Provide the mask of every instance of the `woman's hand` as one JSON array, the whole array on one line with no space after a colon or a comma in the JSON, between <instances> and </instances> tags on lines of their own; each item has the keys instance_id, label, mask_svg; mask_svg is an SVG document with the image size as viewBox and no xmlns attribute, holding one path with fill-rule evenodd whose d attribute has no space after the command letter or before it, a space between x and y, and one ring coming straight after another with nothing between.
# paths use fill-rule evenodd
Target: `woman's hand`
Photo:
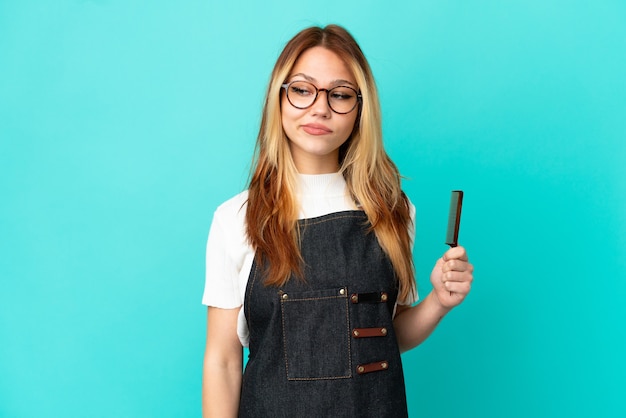
<instances>
[{"instance_id":1,"label":"woman's hand","mask_svg":"<svg viewBox=\"0 0 626 418\"><path fill-rule=\"evenodd\" d=\"M431 275L431 280L433 287L432 292L417 305L410 307L403 307L399 305L394 321L394 325L399 346L402 352L409 350L423 342L432 332L444 316L454 307L461 303L470 291L473 278L473 267L468 261L468 257L463 247L455 247L447 251L436 263Z\"/></svg>"},{"instance_id":2,"label":"woman's hand","mask_svg":"<svg viewBox=\"0 0 626 418\"><path fill-rule=\"evenodd\" d=\"M473 265L469 263L467 254L465 248L459 246L450 249L444 253L442 258L437 261L431 273L431 281L433 288L433 292L442 307L449 310L460 304L465 298L470 291L473 279Z\"/></svg>"}]
</instances>

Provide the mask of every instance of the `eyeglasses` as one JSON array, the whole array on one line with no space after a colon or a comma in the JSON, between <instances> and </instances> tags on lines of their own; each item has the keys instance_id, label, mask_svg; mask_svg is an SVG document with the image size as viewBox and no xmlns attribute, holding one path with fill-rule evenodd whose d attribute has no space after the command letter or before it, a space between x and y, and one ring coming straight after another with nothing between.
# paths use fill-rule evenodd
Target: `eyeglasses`
<instances>
[{"instance_id":1,"label":"eyeglasses","mask_svg":"<svg viewBox=\"0 0 626 418\"><path fill-rule=\"evenodd\" d=\"M323 91L327 94L327 102L331 110L339 114L346 114L354 110L361 100L361 95L354 88L347 86L337 86L330 89L319 89L313 84L309 82L297 80L282 85L286 92L287 99L292 106L299 109L305 109L311 107L317 99L319 93Z\"/></svg>"}]
</instances>

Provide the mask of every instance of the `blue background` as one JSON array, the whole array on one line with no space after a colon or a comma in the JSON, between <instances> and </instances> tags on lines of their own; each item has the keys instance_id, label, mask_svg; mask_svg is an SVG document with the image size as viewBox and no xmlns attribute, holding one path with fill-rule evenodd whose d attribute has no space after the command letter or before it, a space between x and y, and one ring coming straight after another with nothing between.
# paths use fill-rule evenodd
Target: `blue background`
<instances>
[{"instance_id":1,"label":"blue background","mask_svg":"<svg viewBox=\"0 0 626 418\"><path fill-rule=\"evenodd\" d=\"M191 417L200 415L200 386L206 310L200 303L203 286L204 247L214 208L245 187L266 84L273 64L285 42L299 30L313 24L341 23L357 37L374 70L382 100L386 146L406 178L403 186L417 207L416 262L422 296L429 292L428 274L435 259L443 252L450 189L466 190L461 238L477 268L474 289L466 303L450 314L427 342L404 356L411 415L427 417L626 417L626 307L626 169L626 3L620 0L416 1L219 2L215 1L0 1L0 417Z\"/></svg>"}]
</instances>

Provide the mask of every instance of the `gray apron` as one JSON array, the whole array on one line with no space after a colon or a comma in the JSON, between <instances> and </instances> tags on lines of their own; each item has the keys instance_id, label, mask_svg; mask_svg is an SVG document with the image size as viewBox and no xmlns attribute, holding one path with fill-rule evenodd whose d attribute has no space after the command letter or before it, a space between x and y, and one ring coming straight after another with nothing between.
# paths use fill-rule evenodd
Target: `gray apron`
<instances>
[{"instance_id":1,"label":"gray apron","mask_svg":"<svg viewBox=\"0 0 626 418\"><path fill-rule=\"evenodd\" d=\"M249 358L244 372L239 417L408 417L401 360L392 321L392 316L397 296L397 283L391 263L380 246L363 211L346 211L299 221L302 255L305 262L304 280L293 277L281 288L263 285L265 266L253 264L248 282L244 304L244 311L250 333Z\"/></svg>"}]
</instances>

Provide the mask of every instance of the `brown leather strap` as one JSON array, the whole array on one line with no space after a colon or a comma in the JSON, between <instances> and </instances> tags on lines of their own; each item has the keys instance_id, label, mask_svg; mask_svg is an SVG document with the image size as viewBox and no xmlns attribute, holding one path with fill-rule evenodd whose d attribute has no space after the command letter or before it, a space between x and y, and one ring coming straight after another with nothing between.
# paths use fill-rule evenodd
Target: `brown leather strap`
<instances>
[{"instance_id":1,"label":"brown leather strap","mask_svg":"<svg viewBox=\"0 0 626 418\"><path fill-rule=\"evenodd\" d=\"M383 327L378 327L374 328L354 328L351 335L355 338L382 337L386 336L388 332L387 328Z\"/></svg>"},{"instance_id":2,"label":"brown leather strap","mask_svg":"<svg viewBox=\"0 0 626 418\"><path fill-rule=\"evenodd\" d=\"M383 371L388 369L389 365L387 361L378 361L380 362L376 362L367 364L359 365L357 366L356 370L358 374L364 374L379 371Z\"/></svg>"}]
</instances>

